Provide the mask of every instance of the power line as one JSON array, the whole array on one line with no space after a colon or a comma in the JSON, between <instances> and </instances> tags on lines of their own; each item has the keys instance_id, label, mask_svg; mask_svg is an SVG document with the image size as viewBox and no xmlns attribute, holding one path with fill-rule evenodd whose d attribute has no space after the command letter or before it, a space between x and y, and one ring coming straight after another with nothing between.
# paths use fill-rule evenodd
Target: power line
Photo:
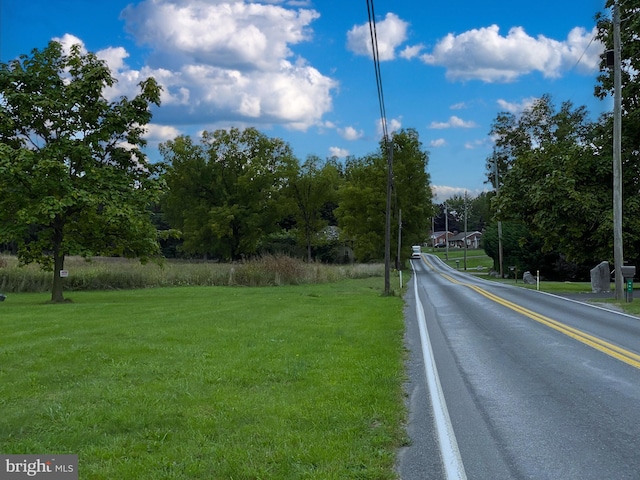
<instances>
[{"instance_id":1,"label":"power line","mask_svg":"<svg viewBox=\"0 0 640 480\"><path fill-rule=\"evenodd\" d=\"M383 141L387 156L387 181L386 202L385 225L385 274L384 291L385 295L390 295L390 258L391 254L390 250L391 246L391 198L393 178L393 151L392 144L389 142L383 91L379 57L379 52L377 38L377 33L373 0L367 0L367 6L373 58L378 96L378 100L380 108L383 136Z\"/></svg>"},{"instance_id":2,"label":"power line","mask_svg":"<svg viewBox=\"0 0 640 480\"><path fill-rule=\"evenodd\" d=\"M373 0L367 0L367 7L370 33L371 39L373 60L374 66L377 90L382 126L384 142L386 144L388 137L388 132L386 118L386 111L384 103L384 97L382 83L382 79L380 67L379 53L377 35L374 6Z\"/></svg>"}]
</instances>

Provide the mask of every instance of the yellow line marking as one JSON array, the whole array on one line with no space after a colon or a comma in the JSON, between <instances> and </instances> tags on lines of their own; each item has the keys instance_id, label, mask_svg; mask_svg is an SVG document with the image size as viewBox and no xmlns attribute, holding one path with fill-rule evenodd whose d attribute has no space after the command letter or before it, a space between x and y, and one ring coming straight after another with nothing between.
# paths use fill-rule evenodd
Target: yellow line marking
<instances>
[{"instance_id":1,"label":"yellow line marking","mask_svg":"<svg viewBox=\"0 0 640 480\"><path fill-rule=\"evenodd\" d=\"M604 340L545 316L532 311L493 294L477 286L461 282L447 274L439 273L445 278L455 284L462 285L468 287L487 298L510 309L519 313L533 320L549 327L578 341L636 368L640 369L640 355L608 342ZM435 271L435 267L425 258L425 262Z\"/></svg>"}]
</instances>

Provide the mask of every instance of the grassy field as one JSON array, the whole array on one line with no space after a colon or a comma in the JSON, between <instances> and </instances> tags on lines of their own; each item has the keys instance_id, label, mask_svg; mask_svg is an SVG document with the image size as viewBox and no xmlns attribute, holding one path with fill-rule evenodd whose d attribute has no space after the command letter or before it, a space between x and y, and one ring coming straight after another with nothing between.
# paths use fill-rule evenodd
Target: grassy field
<instances>
[{"instance_id":1,"label":"grassy field","mask_svg":"<svg viewBox=\"0 0 640 480\"><path fill-rule=\"evenodd\" d=\"M48 294L13 294L0 305L0 451L4 453L78 454L80 479L393 479L396 449L405 441L403 423L405 416L402 385L404 379L402 299L381 296L381 277L313 285L254 288L230 287L159 288L105 292L72 292L72 304L47 305Z\"/></svg>"},{"instance_id":2,"label":"grassy field","mask_svg":"<svg viewBox=\"0 0 640 480\"><path fill-rule=\"evenodd\" d=\"M493 260L485 254L484 250L480 249L467 249L467 270L477 271L486 273L493 268ZM437 256L450 266L454 268L464 269L464 249L456 248L449 248L448 257L444 248L427 248L423 248L423 252L433 254Z\"/></svg>"}]
</instances>

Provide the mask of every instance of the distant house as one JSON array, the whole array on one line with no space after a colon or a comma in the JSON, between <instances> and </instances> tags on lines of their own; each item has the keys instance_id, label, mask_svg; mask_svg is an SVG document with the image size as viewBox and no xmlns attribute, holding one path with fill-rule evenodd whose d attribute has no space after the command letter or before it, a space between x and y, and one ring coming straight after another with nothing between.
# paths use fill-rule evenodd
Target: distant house
<instances>
[{"instance_id":1,"label":"distant house","mask_svg":"<svg viewBox=\"0 0 640 480\"><path fill-rule=\"evenodd\" d=\"M445 247L448 238L449 244L451 247L451 240L454 236L453 233L445 231L439 231L433 232L430 236L430 242L432 247Z\"/></svg>"},{"instance_id":2,"label":"distant house","mask_svg":"<svg viewBox=\"0 0 640 480\"><path fill-rule=\"evenodd\" d=\"M467 232L466 234L463 232L459 233L455 236L449 237L449 245L457 247L464 248L466 242L467 248L471 248L475 249L479 248L482 235L482 233L478 231L473 232Z\"/></svg>"}]
</instances>

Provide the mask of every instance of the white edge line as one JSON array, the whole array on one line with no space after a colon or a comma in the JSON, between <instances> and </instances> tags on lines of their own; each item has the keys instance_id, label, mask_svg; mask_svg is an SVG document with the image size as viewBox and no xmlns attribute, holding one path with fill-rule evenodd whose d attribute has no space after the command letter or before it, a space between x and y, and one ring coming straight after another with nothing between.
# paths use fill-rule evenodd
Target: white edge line
<instances>
[{"instance_id":1,"label":"white edge line","mask_svg":"<svg viewBox=\"0 0 640 480\"><path fill-rule=\"evenodd\" d=\"M466 474L449 415L438 374L426 324L424 310L418 295L416 271L413 276L417 318L419 327L424 362L428 388L433 410L435 425L447 480L466 480Z\"/></svg>"}]
</instances>

